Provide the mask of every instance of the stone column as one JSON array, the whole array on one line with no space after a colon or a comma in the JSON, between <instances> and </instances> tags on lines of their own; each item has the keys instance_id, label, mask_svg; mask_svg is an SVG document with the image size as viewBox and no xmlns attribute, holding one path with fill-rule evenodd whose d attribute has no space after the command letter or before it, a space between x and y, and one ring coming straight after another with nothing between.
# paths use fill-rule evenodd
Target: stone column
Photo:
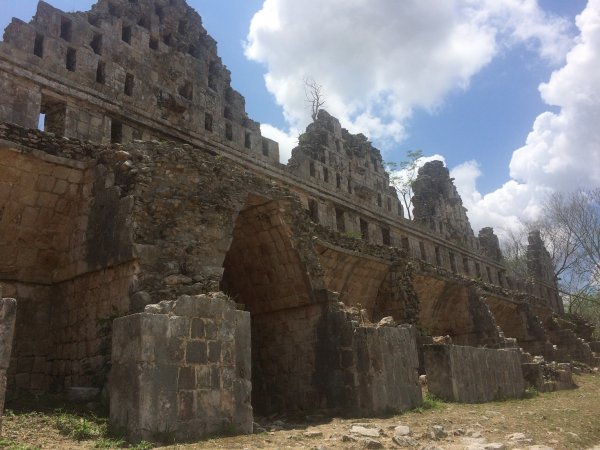
<instances>
[{"instance_id":1,"label":"stone column","mask_svg":"<svg viewBox=\"0 0 600 450\"><path fill-rule=\"evenodd\" d=\"M207 295L179 297L176 301L146 306L145 312L115 319L113 323L112 365L110 381L110 419L113 426L125 432L131 440L150 440L159 435L166 439L184 441L195 440L214 433L252 433L253 418L250 397L251 386L250 347L250 313L237 310L234 302L221 293Z\"/></svg>"},{"instance_id":2,"label":"stone column","mask_svg":"<svg viewBox=\"0 0 600 450\"><path fill-rule=\"evenodd\" d=\"M16 317L17 303L15 299L1 299L1 287L0 286L0 436L2 429L2 418L4 409L4 405L6 386L6 372L9 365Z\"/></svg>"}]
</instances>

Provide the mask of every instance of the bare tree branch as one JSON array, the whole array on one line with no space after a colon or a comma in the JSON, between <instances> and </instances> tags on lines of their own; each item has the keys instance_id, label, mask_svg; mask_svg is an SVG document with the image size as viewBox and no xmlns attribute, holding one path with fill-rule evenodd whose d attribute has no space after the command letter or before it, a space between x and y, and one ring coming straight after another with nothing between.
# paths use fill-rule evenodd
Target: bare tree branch
<instances>
[{"instance_id":1,"label":"bare tree branch","mask_svg":"<svg viewBox=\"0 0 600 450\"><path fill-rule=\"evenodd\" d=\"M325 105L326 101L322 85L318 84L312 77L306 76L304 79L305 101L310 105L311 111L311 117L314 123L317 119L319 110Z\"/></svg>"}]
</instances>

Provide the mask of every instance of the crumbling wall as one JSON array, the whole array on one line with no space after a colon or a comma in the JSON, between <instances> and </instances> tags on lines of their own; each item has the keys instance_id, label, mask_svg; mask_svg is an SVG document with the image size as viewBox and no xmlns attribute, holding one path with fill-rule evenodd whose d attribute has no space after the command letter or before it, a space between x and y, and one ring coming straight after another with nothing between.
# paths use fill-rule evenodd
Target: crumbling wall
<instances>
[{"instance_id":1,"label":"crumbling wall","mask_svg":"<svg viewBox=\"0 0 600 450\"><path fill-rule=\"evenodd\" d=\"M380 153L362 134L353 135L341 127L339 121L324 110L320 110L316 121L310 124L299 139L299 144L293 151L288 166L290 172L308 181L315 186L335 194L340 200L332 202L326 202L309 192L298 192L310 211L314 222L326 225L340 232L358 236L368 241L385 245L400 245L400 236L388 225L372 219L370 215L362 215L356 211L355 206L363 206L376 212L380 216L396 221L404 216L395 189L390 186L389 174L385 170L384 164ZM354 207L347 207L350 202Z\"/></svg>"},{"instance_id":2,"label":"crumbling wall","mask_svg":"<svg viewBox=\"0 0 600 450\"><path fill-rule=\"evenodd\" d=\"M427 163L419 169L417 177L412 186L414 194L412 202L414 221L439 233L446 239L459 245L469 248L478 248L478 243L475 238L466 213L466 209L462 205L462 201L449 175L449 171L441 161L432 161Z\"/></svg>"},{"instance_id":3,"label":"crumbling wall","mask_svg":"<svg viewBox=\"0 0 600 450\"><path fill-rule=\"evenodd\" d=\"M114 323L110 399L110 420L115 429L122 430L133 440L152 439L159 434L168 434L178 440L194 440L210 434L222 432L252 433L250 339L250 314L235 309L235 303L222 294L207 296L183 296L174 301L147 306L145 312L116 319Z\"/></svg>"},{"instance_id":4,"label":"crumbling wall","mask_svg":"<svg viewBox=\"0 0 600 450\"><path fill-rule=\"evenodd\" d=\"M230 73L217 55L216 42L206 33L199 15L184 2L160 2L117 0L100 0L90 11L83 13L65 13L41 1L30 24L14 18L4 33L4 42L0 42L0 60L9 64L0 64L0 87L11 94L0 108L0 122L8 121L33 129L41 122L45 131L61 136L104 143L179 136L213 135L220 141L260 160L277 164L279 155L277 144L261 136L259 125L247 117L244 98L230 86Z\"/></svg>"},{"instance_id":5,"label":"crumbling wall","mask_svg":"<svg viewBox=\"0 0 600 450\"><path fill-rule=\"evenodd\" d=\"M326 326L322 340L328 343L328 348L323 354L322 364L327 375L321 380L330 406L366 415L379 414L391 411L401 411L419 406L422 401L421 390L418 379L418 357L415 328L407 325L399 327L394 325L393 321L386 326L375 326L364 322L358 310L346 308L344 304L331 304L331 311L327 316Z\"/></svg>"},{"instance_id":6,"label":"crumbling wall","mask_svg":"<svg viewBox=\"0 0 600 450\"><path fill-rule=\"evenodd\" d=\"M2 431L2 420L4 409L4 405L7 382L6 372L8 368L12 349L12 345L17 308L16 300L7 298L2 298L2 287L0 284L0 436Z\"/></svg>"},{"instance_id":7,"label":"crumbling wall","mask_svg":"<svg viewBox=\"0 0 600 450\"><path fill-rule=\"evenodd\" d=\"M545 300L545 306L552 311L559 314L564 314L564 306L559 296L554 271L554 267L550 255L543 242L539 231L533 231L528 235L527 258L527 267L529 276L533 278L537 283L537 287L540 297Z\"/></svg>"},{"instance_id":8,"label":"crumbling wall","mask_svg":"<svg viewBox=\"0 0 600 450\"><path fill-rule=\"evenodd\" d=\"M438 397L445 400L466 403L481 403L490 401L521 397L525 390L525 385L521 365L521 358L520 353L517 349L499 350L449 345L425 345L424 349L427 378L429 392Z\"/></svg>"},{"instance_id":9,"label":"crumbling wall","mask_svg":"<svg viewBox=\"0 0 600 450\"><path fill-rule=\"evenodd\" d=\"M443 275L423 274L416 273L413 278L413 286L420 301L420 323L425 331L432 336L441 336L450 335L455 343L459 345L482 346L502 346L504 341L492 314L488 307L482 300L482 294L475 286L471 286L465 281L455 280Z\"/></svg>"},{"instance_id":10,"label":"crumbling wall","mask_svg":"<svg viewBox=\"0 0 600 450\"><path fill-rule=\"evenodd\" d=\"M496 321L506 336L516 339L519 345L524 351L534 355L539 355L550 361L556 360L557 354L553 344L551 343L544 327L541 321L535 313L533 309L528 303L515 301L501 296L486 292L484 295L484 302L489 307L493 314Z\"/></svg>"}]
</instances>

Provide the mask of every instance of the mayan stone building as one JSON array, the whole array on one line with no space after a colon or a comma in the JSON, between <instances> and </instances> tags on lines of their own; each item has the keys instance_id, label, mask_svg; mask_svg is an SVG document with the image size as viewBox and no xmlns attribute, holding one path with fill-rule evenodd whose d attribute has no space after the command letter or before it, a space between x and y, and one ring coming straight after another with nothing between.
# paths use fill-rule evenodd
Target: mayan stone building
<instances>
[{"instance_id":1,"label":"mayan stone building","mask_svg":"<svg viewBox=\"0 0 600 450\"><path fill-rule=\"evenodd\" d=\"M112 423L126 430L132 439L148 438L150 431L173 430L179 439L191 439L223 430L251 433L253 416L312 409L370 414L413 408L422 402L418 374L427 372L440 394L457 401L487 401L497 392L518 397L528 382L541 389L558 387L548 368L532 356L543 356L546 361L595 363L599 360L563 314L549 257L538 234L530 235L528 258L529 277L521 279L508 272L493 229L485 228L475 235L447 169L438 161L423 166L414 185L414 220L406 219L379 153L363 135L352 135L324 110L306 130L287 165L279 164L278 144L260 135L260 126L246 115L244 97L230 87L230 75L217 55L216 44L203 27L200 16L182 0L99 0L89 12L65 13L42 1L30 24L14 19L5 31L0 50L0 281L5 296L17 299L16 329L12 351L0 348L0 354L11 355L7 374L8 396L24 390L64 392L72 388L95 388L109 396ZM473 390L450 391L442 380L448 377L477 379ZM432 345L434 336L448 336L453 345ZM477 368L482 365L498 368L492 378Z\"/></svg>"}]
</instances>

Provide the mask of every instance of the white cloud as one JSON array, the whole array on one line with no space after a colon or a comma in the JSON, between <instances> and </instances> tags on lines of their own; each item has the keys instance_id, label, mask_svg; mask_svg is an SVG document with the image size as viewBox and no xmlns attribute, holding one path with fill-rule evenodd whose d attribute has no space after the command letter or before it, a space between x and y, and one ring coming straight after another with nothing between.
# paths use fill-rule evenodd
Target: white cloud
<instances>
[{"instance_id":1,"label":"white cloud","mask_svg":"<svg viewBox=\"0 0 600 450\"><path fill-rule=\"evenodd\" d=\"M555 62L563 58L570 42L566 36L567 22L547 15L538 6L536 0L404 0L303 0L265 0L262 9L253 17L246 47L246 56L267 66L266 85L281 106L289 126L296 129L304 129L310 115L305 101L303 80L308 74L323 85L327 98L326 108L352 132L361 132L376 140L400 141L406 136L405 123L416 107L434 111L450 91L467 88L472 77L494 58L504 47L521 41L533 47L542 57Z\"/></svg>"},{"instance_id":2,"label":"white cloud","mask_svg":"<svg viewBox=\"0 0 600 450\"><path fill-rule=\"evenodd\" d=\"M600 186L600 77L600 0L589 0L587 7L577 18L577 25L581 32L572 50L567 54L565 66L554 72L548 83L540 85L540 93L547 104L559 107L559 112L545 112L537 117L524 146L514 151L510 165L511 180L494 192L482 196L475 187L475 181L481 174L477 164L471 161L454 168L452 173L475 228L490 225L497 227L500 232L517 224L519 219L534 220L540 212L540 204L551 191L569 191L580 187L589 188Z\"/></svg>"}]
</instances>

